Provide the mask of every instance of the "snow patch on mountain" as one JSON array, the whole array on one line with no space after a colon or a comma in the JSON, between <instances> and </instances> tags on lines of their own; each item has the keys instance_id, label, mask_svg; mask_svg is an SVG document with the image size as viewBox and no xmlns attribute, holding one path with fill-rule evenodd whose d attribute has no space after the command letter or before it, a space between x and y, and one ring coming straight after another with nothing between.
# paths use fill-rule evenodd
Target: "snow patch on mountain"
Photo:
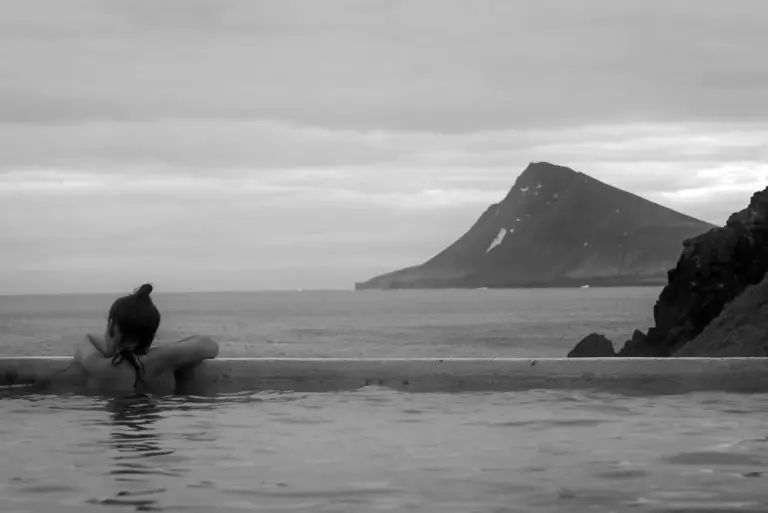
<instances>
[{"instance_id":1,"label":"snow patch on mountain","mask_svg":"<svg viewBox=\"0 0 768 513\"><path fill-rule=\"evenodd\" d=\"M514 233L514 229L508 231L504 228L501 228L499 232L490 244L486 251L487 254L492 250L500 245L508 234Z\"/></svg>"}]
</instances>

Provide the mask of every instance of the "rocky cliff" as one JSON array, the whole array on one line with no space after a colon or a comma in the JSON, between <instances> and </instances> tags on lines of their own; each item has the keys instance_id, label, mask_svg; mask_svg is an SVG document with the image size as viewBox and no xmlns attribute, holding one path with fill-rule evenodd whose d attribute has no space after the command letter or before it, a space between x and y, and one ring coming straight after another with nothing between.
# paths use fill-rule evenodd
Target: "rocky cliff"
<instances>
[{"instance_id":1,"label":"rocky cliff","mask_svg":"<svg viewBox=\"0 0 768 513\"><path fill-rule=\"evenodd\" d=\"M532 163L521 174L503 201L488 208L470 230L449 247L422 265L386 274L355 285L359 289L549 287L555 286L663 285L680 252L682 241L709 230L712 225L674 211L565 167L544 163Z\"/></svg>"},{"instance_id":2,"label":"rocky cliff","mask_svg":"<svg viewBox=\"0 0 768 513\"><path fill-rule=\"evenodd\" d=\"M710 323L699 336L684 345L672 356L679 357L768 357L768 279L764 278L760 283L749 287L732 302L725 306L721 314Z\"/></svg>"},{"instance_id":3,"label":"rocky cliff","mask_svg":"<svg viewBox=\"0 0 768 513\"><path fill-rule=\"evenodd\" d=\"M767 315L764 306L768 297L768 284L762 283L768 269L768 188L753 195L747 208L731 216L724 227L714 229L684 242L684 249L674 269L669 271L667 284L661 293L654 309L655 324L644 338L628 342L618 356L762 356L764 351L763 339L768 333L762 327L768 327L763 318Z\"/></svg>"}]
</instances>

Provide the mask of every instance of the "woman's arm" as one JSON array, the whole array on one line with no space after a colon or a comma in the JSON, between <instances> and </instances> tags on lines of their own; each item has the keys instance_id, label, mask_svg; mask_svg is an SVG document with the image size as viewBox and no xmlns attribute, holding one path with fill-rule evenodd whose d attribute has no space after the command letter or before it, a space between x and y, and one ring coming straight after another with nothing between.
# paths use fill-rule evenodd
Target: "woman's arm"
<instances>
[{"instance_id":1,"label":"woman's arm","mask_svg":"<svg viewBox=\"0 0 768 513\"><path fill-rule=\"evenodd\" d=\"M91 334L87 334L86 339L106 358L112 358L115 354L116 349L111 339L106 339L102 336Z\"/></svg>"},{"instance_id":2,"label":"woman's arm","mask_svg":"<svg viewBox=\"0 0 768 513\"><path fill-rule=\"evenodd\" d=\"M103 339L99 340L99 338L88 334L81 342L77 344L75 348L74 359L84 370L90 374L103 374L112 367L110 358L106 358L103 353L104 347Z\"/></svg>"},{"instance_id":3,"label":"woman's arm","mask_svg":"<svg viewBox=\"0 0 768 513\"><path fill-rule=\"evenodd\" d=\"M159 373L171 370L176 370L183 367L199 363L204 360L216 358L219 351L219 345L209 337L205 336L191 336L172 343L162 344L150 350L144 360L145 365L149 368L152 367L155 373Z\"/></svg>"},{"instance_id":4,"label":"woman's arm","mask_svg":"<svg viewBox=\"0 0 768 513\"><path fill-rule=\"evenodd\" d=\"M104 358L102 351L96 347L88 336L87 336L75 345L74 360L79 363L83 363L86 359L90 359L96 357Z\"/></svg>"},{"instance_id":5,"label":"woman's arm","mask_svg":"<svg viewBox=\"0 0 768 513\"><path fill-rule=\"evenodd\" d=\"M92 363L98 360L104 360L109 361L114 355L115 349L111 342L103 337L98 335L88 334L83 340L76 344L73 358L78 363L83 364L87 361Z\"/></svg>"}]
</instances>

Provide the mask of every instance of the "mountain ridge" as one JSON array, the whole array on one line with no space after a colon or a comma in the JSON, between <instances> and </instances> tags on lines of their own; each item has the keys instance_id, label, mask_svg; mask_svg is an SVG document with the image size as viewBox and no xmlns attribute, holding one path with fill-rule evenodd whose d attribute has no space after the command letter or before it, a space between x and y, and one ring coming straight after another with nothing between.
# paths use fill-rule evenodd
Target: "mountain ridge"
<instances>
[{"instance_id":1,"label":"mountain ridge","mask_svg":"<svg viewBox=\"0 0 768 513\"><path fill-rule=\"evenodd\" d=\"M661 285L666 283L666 272L675 265L683 241L711 229L715 226L675 211L566 167L543 162L531 162L520 175L502 201L489 206L470 229L450 245L422 264L381 275L355 285L355 289L462 288L494 288L631 285Z\"/></svg>"}]
</instances>

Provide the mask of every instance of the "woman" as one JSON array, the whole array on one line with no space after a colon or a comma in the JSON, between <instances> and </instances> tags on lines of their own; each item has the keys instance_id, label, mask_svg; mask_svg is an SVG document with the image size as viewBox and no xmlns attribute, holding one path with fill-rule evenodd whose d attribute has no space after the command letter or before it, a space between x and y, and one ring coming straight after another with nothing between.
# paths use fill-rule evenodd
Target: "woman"
<instances>
[{"instance_id":1,"label":"woman","mask_svg":"<svg viewBox=\"0 0 768 513\"><path fill-rule=\"evenodd\" d=\"M152 284L144 284L129 295L116 299L109 311L104 337L89 334L76 350L75 359L85 371L89 385L101 389L153 388L163 381L173 380L173 373L177 370L217 356L219 346L208 337L200 336L188 337L177 342L150 349L160 324L161 316L150 296L153 290Z\"/></svg>"}]
</instances>

